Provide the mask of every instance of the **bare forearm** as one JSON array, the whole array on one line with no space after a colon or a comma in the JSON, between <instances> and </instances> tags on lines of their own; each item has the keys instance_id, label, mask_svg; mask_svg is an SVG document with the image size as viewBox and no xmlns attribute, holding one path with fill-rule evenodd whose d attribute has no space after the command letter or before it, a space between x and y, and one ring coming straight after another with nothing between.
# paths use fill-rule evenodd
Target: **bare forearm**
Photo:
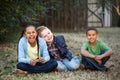
<instances>
[{"instance_id":1,"label":"bare forearm","mask_svg":"<svg viewBox=\"0 0 120 80\"><path fill-rule=\"evenodd\" d=\"M101 55L104 57L102 58L106 57L111 56L113 52L111 51L113 50L108 50L108 51Z\"/></svg>"},{"instance_id":2,"label":"bare forearm","mask_svg":"<svg viewBox=\"0 0 120 80\"><path fill-rule=\"evenodd\" d=\"M82 49L81 52L82 55L87 57L94 58L95 58L95 56L91 54L87 51L84 49Z\"/></svg>"},{"instance_id":3,"label":"bare forearm","mask_svg":"<svg viewBox=\"0 0 120 80\"><path fill-rule=\"evenodd\" d=\"M101 55L96 56L95 59L101 59L112 55L112 50L108 50L108 51Z\"/></svg>"}]
</instances>

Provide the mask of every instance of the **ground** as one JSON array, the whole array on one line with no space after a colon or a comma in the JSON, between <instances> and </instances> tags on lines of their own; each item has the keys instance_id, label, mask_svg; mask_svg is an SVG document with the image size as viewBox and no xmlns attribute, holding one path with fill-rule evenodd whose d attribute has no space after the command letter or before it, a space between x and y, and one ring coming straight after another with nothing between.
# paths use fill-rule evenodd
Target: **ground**
<instances>
[{"instance_id":1,"label":"ground","mask_svg":"<svg viewBox=\"0 0 120 80\"><path fill-rule=\"evenodd\" d=\"M120 38L120 28L98 28L99 33L99 37L98 39L103 41L112 48L113 52L113 54L109 61L106 64L107 68L108 67L112 65L112 69L111 67L110 71L106 72L97 71L85 70L70 71L64 72L52 72L48 73L32 74L25 75L15 74L14 71L15 68L17 63L17 43L8 43L0 44L0 80L119 80L120 78L120 69L119 71L120 65L120 59L119 61L120 53L120 42L119 44ZM71 49L73 53L73 55L75 55L79 57L80 60L81 58L80 54L79 56L80 50L80 48L82 44L86 40L85 32L78 32L74 33L54 33L55 35L60 34L64 35L66 42Z\"/></svg>"}]
</instances>

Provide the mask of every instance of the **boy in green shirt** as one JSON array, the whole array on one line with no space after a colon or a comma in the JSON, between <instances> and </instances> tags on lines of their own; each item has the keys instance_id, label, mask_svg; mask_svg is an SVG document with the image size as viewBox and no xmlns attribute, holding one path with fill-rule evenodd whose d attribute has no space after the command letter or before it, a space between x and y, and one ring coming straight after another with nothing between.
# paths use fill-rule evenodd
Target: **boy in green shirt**
<instances>
[{"instance_id":1,"label":"boy in green shirt","mask_svg":"<svg viewBox=\"0 0 120 80\"><path fill-rule=\"evenodd\" d=\"M87 36L88 41L87 41L83 44L81 48L82 62L82 66L86 69L98 70L103 71L107 71L106 65L105 67L104 65L108 60L112 54L112 51L104 42L97 40L98 36L98 31L94 28L90 27L92 28L87 29L86 34L86 38Z\"/></svg>"}]
</instances>

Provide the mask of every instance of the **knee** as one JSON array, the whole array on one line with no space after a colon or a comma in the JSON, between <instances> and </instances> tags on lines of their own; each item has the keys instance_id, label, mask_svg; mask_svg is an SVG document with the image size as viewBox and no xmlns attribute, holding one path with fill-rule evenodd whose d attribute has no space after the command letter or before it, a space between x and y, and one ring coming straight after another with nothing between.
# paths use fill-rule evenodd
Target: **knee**
<instances>
[{"instance_id":1,"label":"knee","mask_svg":"<svg viewBox=\"0 0 120 80\"><path fill-rule=\"evenodd\" d=\"M56 68L58 65L57 61L53 61L53 64Z\"/></svg>"},{"instance_id":2,"label":"knee","mask_svg":"<svg viewBox=\"0 0 120 80\"><path fill-rule=\"evenodd\" d=\"M73 63L68 67L70 71L71 70L77 70L75 69L79 68L80 64L74 63Z\"/></svg>"},{"instance_id":3,"label":"knee","mask_svg":"<svg viewBox=\"0 0 120 80\"><path fill-rule=\"evenodd\" d=\"M50 64L52 64L52 65L57 67L58 64L57 61L53 60L50 60Z\"/></svg>"},{"instance_id":4,"label":"knee","mask_svg":"<svg viewBox=\"0 0 120 80\"><path fill-rule=\"evenodd\" d=\"M57 69L60 71L67 71L67 67L65 65L58 62Z\"/></svg>"},{"instance_id":5,"label":"knee","mask_svg":"<svg viewBox=\"0 0 120 80\"><path fill-rule=\"evenodd\" d=\"M67 71L67 68L64 66L62 66L58 65L57 67L58 71Z\"/></svg>"},{"instance_id":6,"label":"knee","mask_svg":"<svg viewBox=\"0 0 120 80\"><path fill-rule=\"evenodd\" d=\"M80 66L80 60L78 59L74 60L74 59L70 62L71 64L70 63L71 69L75 70L76 69Z\"/></svg>"},{"instance_id":7,"label":"knee","mask_svg":"<svg viewBox=\"0 0 120 80\"><path fill-rule=\"evenodd\" d=\"M24 67L24 63L18 63L17 65L17 69L23 69Z\"/></svg>"}]
</instances>

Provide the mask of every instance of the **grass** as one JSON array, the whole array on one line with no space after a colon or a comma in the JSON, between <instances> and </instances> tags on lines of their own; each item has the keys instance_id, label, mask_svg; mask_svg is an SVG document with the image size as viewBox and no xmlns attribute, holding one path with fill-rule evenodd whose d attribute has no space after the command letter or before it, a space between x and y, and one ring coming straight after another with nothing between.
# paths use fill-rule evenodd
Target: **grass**
<instances>
[{"instance_id":1,"label":"grass","mask_svg":"<svg viewBox=\"0 0 120 80\"><path fill-rule=\"evenodd\" d=\"M106 66L114 65L114 67L112 67L110 71L106 72L97 71L83 70L74 71L60 72L41 73L37 74L32 74L24 75L16 74L13 72L17 63L17 44L15 43L0 44L0 80L119 80L120 78L119 73L120 75L120 69L119 71L120 65L120 59L119 61L120 53L119 55L120 49L120 42L119 44L120 38L120 28L98 28L99 34L99 39L105 42L111 47L114 53L110 59L106 64ZM79 58L82 58L79 55L80 51L80 48L82 44L86 39L85 34L82 32L78 32L76 33L55 33L57 36L57 34L61 34L64 35L65 38L68 45L71 49L73 51L73 55L79 56Z\"/></svg>"}]
</instances>

